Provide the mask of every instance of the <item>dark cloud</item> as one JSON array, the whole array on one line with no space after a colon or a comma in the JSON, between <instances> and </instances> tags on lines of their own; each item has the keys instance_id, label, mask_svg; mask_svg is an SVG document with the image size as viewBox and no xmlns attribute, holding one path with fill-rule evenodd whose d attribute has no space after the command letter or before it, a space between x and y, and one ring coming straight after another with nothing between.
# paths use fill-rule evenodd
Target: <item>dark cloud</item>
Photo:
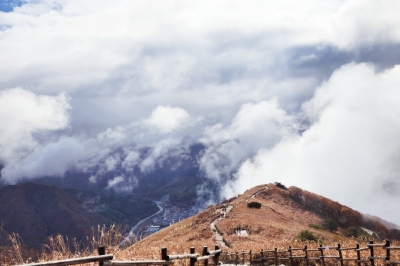
<instances>
[{"instance_id":1,"label":"dark cloud","mask_svg":"<svg viewBox=\"0 0 400 266\"><path fill-rule=\"evenodd\" d=\"M343 50L333 46L319 46L295 47L287 51L288 60L287 64L289 73L288 76L301 76L299 77L312 76L316 77L320 80L327 80L332 74L336 70L342 66L353 62L356 63L370 63L374 65L378 71L383 71L400 64L400 44L396 43L390 44L379 44L359 47L353 50Z\"/></svg>"},{"instance_id":2,"label":"dark cloud","mask_svg":"<svg viewBox=\"0 0 400 266\"><path fill-rule=\"evenodd\" d=\"M393 197L397 197L399 194L400 189L399 186L398 182L394 180L390 180L386 181L383 181L381 185L381 190L382 188L383 192L388 194Z\"/></svg>"},{"instance_id":3,"label":"dark cloud","mask_svg":"<svg viewBox=\"0 0 400 266\"><path fill-rule=\"evenodd\" d=\"M392 68L396 65L400 64L400 43L388 43L386 44L374 45L361 47L356 53L356 62L368 62L374 64L377 68L377 70L382 71Z\"/></svg>"}]
</instances>

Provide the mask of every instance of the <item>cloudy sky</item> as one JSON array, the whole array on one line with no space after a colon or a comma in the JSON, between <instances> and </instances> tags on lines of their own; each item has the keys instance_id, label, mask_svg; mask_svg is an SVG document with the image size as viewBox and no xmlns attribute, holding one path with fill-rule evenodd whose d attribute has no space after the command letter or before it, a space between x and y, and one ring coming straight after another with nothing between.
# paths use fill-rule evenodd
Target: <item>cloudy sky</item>
<instances>
[{"instance_id":1,"label":"cloudy sky","mask_svg":"<svg viewBox=\"0 0 400 266\"><path fill-rule=\"evenodd\" d=\"M103 172L112 171L117 163L128 170L137 165L143 171L151 171L155 165L169 156L185 156L191 144L202 143L206 148L198 159L198 166L208 178L223 181L223 193L227 198L255 185L278 181L288 186L293 185L318 193L356 209L400 224L399 204L400 198L400 50L400 2L396 0L376 0L236 1L84 0L3 0L0 5L0 161L5 166L1 172L3 183L14 183L43 176L61 176L70 169L86 171L102 162ZM117 176L109 184L130 180L130 176ZM137 151L145 147L150 151L144 159ZM114 156L115 149L122 149L124 155Z\"/></svg>"}]
</instances>

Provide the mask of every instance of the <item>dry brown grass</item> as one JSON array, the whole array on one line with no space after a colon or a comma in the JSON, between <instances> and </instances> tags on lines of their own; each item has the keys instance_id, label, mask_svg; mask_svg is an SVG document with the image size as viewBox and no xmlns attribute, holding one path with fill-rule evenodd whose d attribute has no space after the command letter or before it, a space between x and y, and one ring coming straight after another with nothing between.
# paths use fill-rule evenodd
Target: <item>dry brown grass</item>
<instances>
[{"instance_id":1,"label":"dry brown grass","mask_svg":"<svg viewBox=\"0 0 400 266\"><path fill-rule=\"evenodd\" d=\"M161 230L155 234L149 236L126 249L115 253L116 259L123 260L161 259L161 247L166 247L169 254L184 254L189 253L190 247L195 247L196 252L200 252L204 246L208 246L214 248L215 242L210 227L210 222L215 212L215 207L210 207L203 212L198 214L183 221L179 222ZM185 264L185 261L179 262Z\"/></svg>"},{"instance_id":2,"label":"dry brown grass","mask_svg":"<svg viewBox=\"0 0 400 266\"><path fill-rule=\"evenodd\" d=\"M36 253L33 249L28 247L21 242L21 237L17 234L13 233L7 236L7 241L8 245L4 245L5 242L2 241L2 245L0 245L0 265L6 265L22 263L31 262L36 258Z\"/></svg>"},{"instance_id":3,"label":"dry brown grass","mask_svg":"<svg viewBox=\"0 0 400 266\"><path fill-rule=\"evenodd\" d=\"M217 225L224 235L225 239L231 244L230 248L222 249L227 252L240 251L250 251L271 250L275 248L279 250L286 250L290 246L302 249L305 245L312 248L317 248L321 242L324 245L335 246L339 243L344 247L354 247L358 243L365 247L367 243L365 239L349 239L339 232L333 233L327 231L310 228L308 224L319 224L322 219L315 214L303 209L300 205L289 198L287 191L269 185L269 189L265 191L265 185L261 185L245 192L230 203L234 207L224 220L217 221ZM168 247L168 254L179 254L188 253L191 246L195 247L198 253L204 245L214 250L215 241L210 229L210 222L215 216L220 214L220 206L214 206L195 216L164 229L146 238L116 255L118 259L126 260L161 259L160 247ZM302 230L309 230L319 238L320 243L297 241L294 237ZM246 199L262 203L262 209L248 209ZM238 227L247 229L251 235L245 237L238 236L233 232ZM343 251L344 257L356 257L355 251ZM376 256L384 256L385 250L376 247L377 252ZM336 255L334 250L328 250L327 255ZM362 252L363 259L369 256L368 252ZM327 263L338 264L332 260L327 260ZM393 253L393 258L398 259L398 255ZM249 197L258 192L254 199ZM318 252L310 255L320 256ZM187 264L189 260L178 263Z\"/></svg>"},{"instance_id":4,"label":"dry brown grass","mask_svg":"<svg viewBox=\"0 0 400 266\"><path fill-rule=\"evenodd\" d=\"M8 265L28 263L35 261L41 262L74 258L83 257L97 254L97 247L106 245L108 254L117 253L120 251L119 244L123 239L123 230L121 226L113 224L108 227L104 225L93 228L91 237L87 237L88 241L88 244L84 244L76 241L76 239L71 240L61 235L50 236L44 240L40 254L33 253L24 246L18 234L14 234L9 235L8 239L12 246L8 247L2 247L2 253L0 265Z\"/></svg>"},{"instance_id":5,"label":"dry brown grass","mask_svg":"<svg viewBox=\"0 0 400 266\"><path fill-rule=\"evenodd\" d=\"M277 188L271 184L266 191L265 185L259 186L247 191L240 197L234 200L232 203L234 207L226 218L216 223L218 227L223 233L225 238L231 245L231 250L240 249L244 246L253 246L257 249L272 247L271 243L275 244L284 243L291 243L299 232L303 230L309 230L321 240L328 240L338 242L345 239L344 235L331 233L323 230L309 228L308 224L319 224L322 219L313 213L303 209L301 206L289 198L287 191ZM237 236L234 230L239 227L248 230L249 236L245 237ZM246 200L251 201L256 201L261 203L261 209L248 208ZM258 191L259 193L253 198L249 198Z\"/></svg>"},{"instance_id":6,"label":"dry brown grass","mask_svg":"<svg viewBox=\"0 0 400 266\"><path fill-rule=\"evenodd\" d=\"M12 245L13 249L10 249L9 252L9 258L12 262L20 264L25 262L24 261L22 255L21 246L21 242L20 238L18 234L13 233L11 234L10 234L8 238Z\"/></svg>"}]
</instances>

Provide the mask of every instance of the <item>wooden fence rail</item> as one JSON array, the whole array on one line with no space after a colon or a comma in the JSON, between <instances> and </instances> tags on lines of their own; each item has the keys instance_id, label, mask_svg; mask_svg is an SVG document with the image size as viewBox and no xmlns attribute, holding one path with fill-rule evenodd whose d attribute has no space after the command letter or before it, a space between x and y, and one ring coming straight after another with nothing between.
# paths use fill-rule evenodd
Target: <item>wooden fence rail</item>
<instances>
[{"instance_id":1,"label":"wooden fence rail","mask_svg":"<svg viewBox=\"0 0 400 266\"><path fill-rule=\"evenodd\" d=\"M113 259L113 255L101 255L97 256L92 256L80 258L76 258L63 260L44 262L27 264L23 264L25 265L34 266L57 266L72 265L88 263L93 262L99 262L108 261Z\"/></svg>"},{"instance_id":2,"label":"wooden fence rail","mask_svg":"<svg viewBox=\"0 0 400 266\"><path fill-rule=\"evenodd\" d=\"M115 261L113 254L105 254L105 248L101 246L98 250L99 255L80 258L19 265L17 266L60 266L81 264L95 262L99 262L99 266L124 266L147 265L169 265L174 264L176 260L189 259L190 266L195 266L196 262L202 262L203 266L208 266L211 259L212 265L218 265L220 261L224 263L237 264L249 264L256 265L273 264L278 265L283 263L287 265L300 265L303 261L304 265L309 266L310 261L318 261L322 266L326 265L327 261L334 261L342 266L348 261L353 261L357 263L357 266L368 265L372 266L385 264L396 265L400 264L400 260L395 260L390 257L393 256L392 251L400 250L400 246L391 246L391 242L387 240L384 244L375 244L371 240L366 247L362 247L358 244L354 247L343 247L339 244L336 246L323 246L321 245L317 248L309 249L306 244L303 248L293 248L289 245L288 249L280 250L276 248L269 250L262 249L258 252L247 251L235 252L222 252L218 246L215 246L215 250L208 250L207 246L203 247L201 254L196 252L194 247L190 247L190 252L186 254L168 254L167 248L161 248L161 260L122 261ZM375 248L381 248L385 250L385 256L375 256ZM345 257L343 251L355 251L356 257ZM331 254L327 255L327 251L333 251L338 253L333 255ZM368 254L364 253L368 250ZM398 253L396 257L400 257Z\"/></svg>"}]
</instances>

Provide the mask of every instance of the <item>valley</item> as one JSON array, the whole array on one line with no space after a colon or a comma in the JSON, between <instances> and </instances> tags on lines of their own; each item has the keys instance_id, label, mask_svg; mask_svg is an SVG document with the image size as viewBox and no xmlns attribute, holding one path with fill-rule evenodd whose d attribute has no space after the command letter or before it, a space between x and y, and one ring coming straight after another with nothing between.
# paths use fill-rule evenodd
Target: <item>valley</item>
<instances>
[{"instance_id":1,"label":"valley","mask_svg":"<svg viewBox=\"0 0 400 266\"><path fill-rule=\"evenodd\" d=\"M141 220L131 228L126 238L122 244L125 244L126 241L130 241L132 243L139 241L148 236L159 231L160 230L173 224L190 217L196 214L196 209L192 207L193 208L187 208L183 207L175 206L166 202L154 201L157 205L159 209L157 213L151 215Z\"/></svg>"}]
</instances>

